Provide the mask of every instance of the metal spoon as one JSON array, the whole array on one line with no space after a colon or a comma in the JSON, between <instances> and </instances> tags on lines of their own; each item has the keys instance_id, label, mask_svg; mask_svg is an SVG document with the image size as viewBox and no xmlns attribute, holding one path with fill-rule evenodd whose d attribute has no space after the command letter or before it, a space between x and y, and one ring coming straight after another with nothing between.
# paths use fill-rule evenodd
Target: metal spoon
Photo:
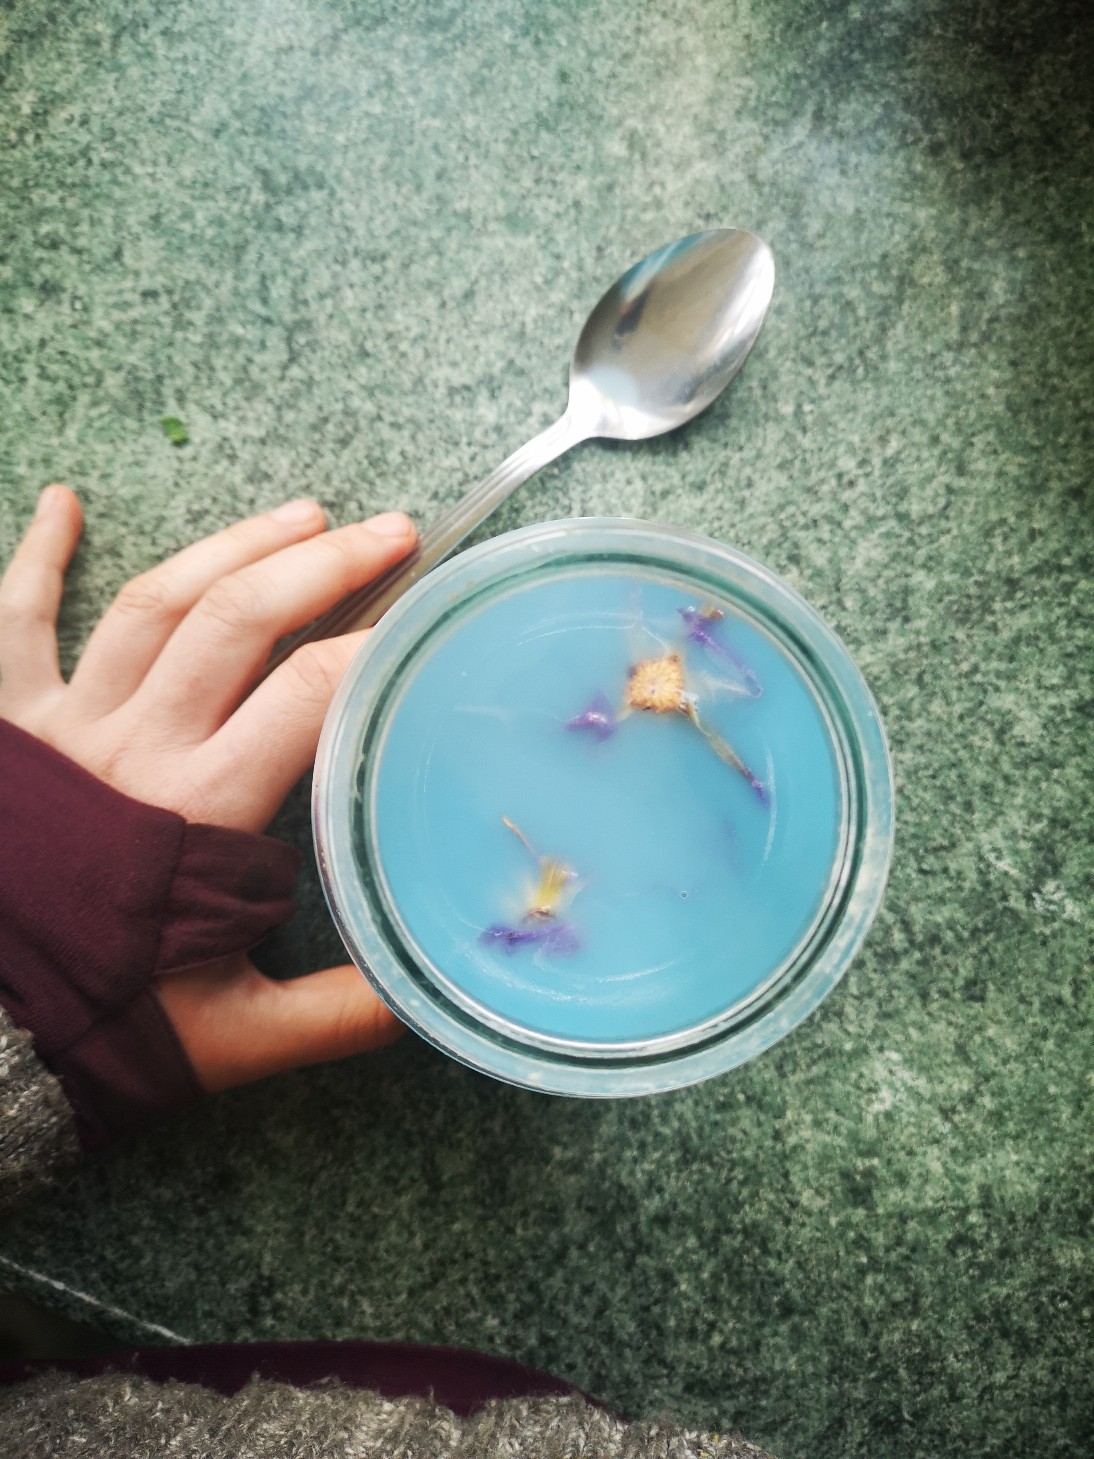
<instances>
[{"instance_id":1,"label":"metal spoon","mask_svg":"<svg viewBox=\"0 0 1094 1459\"><path fill-rule=\"evenodd\" d=\"M709 405L740 369L759 332L774 289L774 260L768 247L752 233L736 229L716 229L690 235L653 252L626 272L600 299L582 329L571 362L568 407L560 419L516 451L422 535L414 552L378 579L311 624L276 656L271 668L303 642L373 625L400 595L447 555L530 476L580 441L595 437L635 441L664 433L687 422Z\"/></svg>"}]
</instances>

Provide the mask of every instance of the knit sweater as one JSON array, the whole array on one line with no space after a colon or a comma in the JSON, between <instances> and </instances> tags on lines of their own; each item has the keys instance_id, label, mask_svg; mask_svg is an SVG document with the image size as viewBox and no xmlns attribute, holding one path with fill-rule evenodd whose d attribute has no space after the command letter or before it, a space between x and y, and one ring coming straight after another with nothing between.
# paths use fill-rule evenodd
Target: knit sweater
<instances>
[{"instance_id":1,"label":"knit sweater","mask_svg":"<svg viewBox=\"0 0 1094 1459\"><path fill-rule=\"evenodd\" d=\"M492 1401L467 1418L425 1398L392 1399L334 1382L303 1388L257 1379L229 1397L194 1384L171 1381L162 1384L121 1372L81 1379L58 1370L0 1389L0 1453L7 1459L60 1459L75 1455L125 1459L222 1459L460 1459L565 1459L578 1455L599 1459L769 1459L762 1450L738 1438L699 1433L673 1422L628 1423L576 1397ZM76 1126L58 1082L35 1055L30 1039L0 1010L0 1202L7 1207L45 1190L52 1175L77 1156Z\"/></svg>"}]
</instances>

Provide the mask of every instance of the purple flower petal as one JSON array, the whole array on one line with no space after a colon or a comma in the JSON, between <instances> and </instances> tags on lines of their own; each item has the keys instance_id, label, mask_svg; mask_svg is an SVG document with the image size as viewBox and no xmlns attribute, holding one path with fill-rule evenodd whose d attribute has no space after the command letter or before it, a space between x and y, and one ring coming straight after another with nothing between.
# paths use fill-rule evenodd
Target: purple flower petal
<instances>
[{"instance_id":1,"label":"purple flower petal","mask_svg":"<svg viewBox=\"0 0 1094 1459\"><path fill-rule=\"evenodd\" d=\"M545 927L542 942L545 951L552 955L567 956L576 953L582 944L576 930L572 925L564 923L550 923Z\"/></svg>"},{"instance_id":2,"label":"purple flower petal","mask_svg":"<svg viewBox=\"0 0 1094 1459\"><path fill-rule=\"evenodd\" d=\"M538 923L525 923L515 926L504 924L494 924L482 932L479 940L488 945L498 946L507 953L512 953L522 947L531 945L541 947L548 955L571 955L580 948L580 940L575 929L568 924L545 920Z\"/></svg>"},{"instance_id":3,"label":"purple flower petal","mask_svg":"<svg viewBox=\"0 0 1094 1459\"><path fill-rule=\"evenodd\" d=\"M499 947L507 953L511 953L523 946L536 943L541 939L538 929L528 926L511 926L503 924L494 924L483 931L479 938L482 943Z\"/></svg>"},{"instance_id":4,"label":"purple flower petal","mask_svg":"<svg viewBox=\"0 0 1094 1459\"><path fill-rule=\"evenodd\" d=\"M762 687L753 669L719 638L714 631L714 625L721 620L721 614L708 612L690 606L677 609L686 626L689 640L715 654L733 667L744 679L753 697L758 697L762 692Z\"/></svg>"},{"instance_id":5,"label":"purple flower petal","mask_svg":"<svg viewBox=\"0 0 1094 1459\"><path fill-rule=\"evenodd\" d=\"M597 740L602 742L607 739L614 733L617 726L617 718L612 705L603 692L598 692L583 712L566 723L566 729L573 731L587 730L594 734Z\"/></svg>"}]
</instances>

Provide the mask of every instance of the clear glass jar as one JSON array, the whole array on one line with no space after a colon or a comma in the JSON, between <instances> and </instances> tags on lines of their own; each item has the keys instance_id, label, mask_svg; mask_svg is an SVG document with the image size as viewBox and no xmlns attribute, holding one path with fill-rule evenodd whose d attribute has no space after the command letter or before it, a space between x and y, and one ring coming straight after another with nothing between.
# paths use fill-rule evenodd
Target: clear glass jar
<instances>
[{"instance_id":1,"label":"clear glass jar","mask_svg":"<svg viewBox=\"0 0 1094 1459\"><path fill-rule=\"evenodd\" d=\"M864 939L882 897L893 846L893 784L885 733L869 690L843 645L802 598L762 565L723 544L685 530L619 518L563 520L524 528L467 551L432 571L389 610L352 662L331 705L316 759L312 820L318 862L328 903L351 957L392 1011L433 1045L478 1070L519 1086L577 1097L618 1097L663 1091L708 1079L758 1055L805 1018L838 982ZM744 991L674 1027L606 1034L602 1014L592 1036L576 1025L540 1028L462 980L442 953L427 950L399 904L376 830L377 787L401 707L430 658L486 610L533 585L590 581L612 574L672 587L685 601L721 603L786 660L811 697L827 731L834 771L836 818L831 862L815 904L787 949Z\"/></svg>"}]
</instances>

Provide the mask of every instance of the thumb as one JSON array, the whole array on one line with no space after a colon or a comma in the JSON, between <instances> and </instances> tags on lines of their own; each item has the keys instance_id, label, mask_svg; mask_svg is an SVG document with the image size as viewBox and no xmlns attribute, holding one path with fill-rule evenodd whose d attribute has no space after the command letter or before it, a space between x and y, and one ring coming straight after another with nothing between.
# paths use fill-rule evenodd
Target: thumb
<instances>
[{"instance_id":1,"label":"thumb","mask_svg":"<svg viewBox=\"0 0 1094 1459\"><path fill-rule=\"evenodd\" d=\"M282 997L277 1023L277 1044L289 1061L280 1067L290 1067L336 1059L378 1048L395 1041L407 1030L373 990L359 970L353 965L341 965L278 984Z\"/></svg>"},{"instance_id":2,"label":"thumb","mask_svg":"<svg viewBox=\"0 0 1094 1459\"><path fill-rule=\"evenodd\" d=\"M295 1068L381 1047L395 1040L406 1030L353 965L341 965L281 983L261 975L249 959L241 956L169 976L158 985L159 998L204 1090L212 1092Z\"/></svg>"}]
</instances>

